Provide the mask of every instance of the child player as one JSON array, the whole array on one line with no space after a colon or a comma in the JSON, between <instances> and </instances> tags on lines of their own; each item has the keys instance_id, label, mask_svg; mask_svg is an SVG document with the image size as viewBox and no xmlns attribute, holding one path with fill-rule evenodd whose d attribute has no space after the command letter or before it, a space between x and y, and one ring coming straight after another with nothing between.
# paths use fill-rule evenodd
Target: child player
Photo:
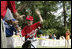
<instances>
[{"instance_id":1,"label":"child player","mask_svg":"<svg viewBox=\"0 0 72 49\"><path fill-rule=\"evenodd\" d=\"M25 37L25 41L28 39L32 39L36 38L37 33L36 35L37 32L37 28L41 27L41 25L43 21L43 20L40 13L38 9L37 8L35 12L39 15L38 16L40 19L40 21L36 23L33 24L33 20L34 20L32 16L27 16L26 19L28 25L23 28L21 32L22 36ZM33 43L31 42L34 47L36 48L36 43L34 41ZM33 48L32 45L31 48Z\"/></svg>"}]
</instances>

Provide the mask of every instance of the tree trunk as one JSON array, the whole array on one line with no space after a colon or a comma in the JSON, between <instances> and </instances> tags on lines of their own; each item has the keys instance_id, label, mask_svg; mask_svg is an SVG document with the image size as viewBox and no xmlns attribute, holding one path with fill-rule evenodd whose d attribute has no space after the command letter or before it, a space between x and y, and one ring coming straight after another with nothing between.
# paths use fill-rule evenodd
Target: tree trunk
<instances>
[{"instance_id":1,"label":"tree trunk","mask_svg":"<svg viewBox=\"0 0 72 49\"><path fill-rule=\"evenodd\" d=\"M66 17L66 15L65 4L67 2L63 1L63 8L64 20L64 26L66 30L67 28Z\"/></svg>"},{"instance_id":2,"label":"tree trunk","mask_svg":"<svg viewBox=\"0 0 72 49\"><path fill-rule=\"evenodd\" d=\"M47 12L46 7L46 3L45 1L43 5L45 6L43 10L44 14L43 13L44 19L47 19Z\"/></svg>"}]
</instances>

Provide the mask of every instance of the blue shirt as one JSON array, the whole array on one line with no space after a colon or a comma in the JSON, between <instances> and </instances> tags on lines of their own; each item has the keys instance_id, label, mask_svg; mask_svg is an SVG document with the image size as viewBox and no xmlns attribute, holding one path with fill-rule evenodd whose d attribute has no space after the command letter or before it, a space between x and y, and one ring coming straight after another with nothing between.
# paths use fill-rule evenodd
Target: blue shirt
<instances>
[{"instance_id":1,"label":"blue shirt","mask_svg":"<svg viewBox=\"0 0 72 49\"><path fill-rule=\"evenodd\" d=\"M13 32L16 32L16 30L14 26L12 25L10 25L5 22L4 21L5 27L6 37L14 35L13 34Z\"/></svg>"}]
</instances>

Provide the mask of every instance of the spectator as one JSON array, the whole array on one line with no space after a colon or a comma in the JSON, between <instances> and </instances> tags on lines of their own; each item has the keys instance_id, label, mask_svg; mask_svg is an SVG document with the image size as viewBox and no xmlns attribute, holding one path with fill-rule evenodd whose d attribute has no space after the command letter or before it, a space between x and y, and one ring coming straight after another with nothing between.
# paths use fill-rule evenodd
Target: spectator
<instances>
[{"instance_id":1,"label":"spectator","mask_svg":"<svg viewBox=\"0 0 72 49\"><path fill-rule=\"evenodd\" d=\"M56 39L56 35L54 33L53 35L53 39Z\"/></svg>"},{"instance_id":2,"label":"spectator","mask_svg":"<svg viewBox=\"0 0 72 49\"><path fill-rule=\"evenodd\" d=\"M65 40L65 37L63 35L62 38L63 39Z\"/></svg>"},{"instance_id":3,"label":"spectator","mask_svg":"<svg viewBox=\"0 0 72 49\"><path fill-rule=\"evenodd\" d=\"M13 37L13 32L16 32L17 35L19 32L17 32L14 26L10 24L7 24L5 21L4 25L5 23L5 29L7 42L7 48L14 48L14 41L12 35ZM14 19L12 19L12 21L17 21Z\"/></svg>"},{"instance_id":4,"label":"spectator","mask_svg":"<svg viewBox=\"0 0 72 49\"><path fill-rule=\"evenodd\" d=\"M46 37L44 33L43 37L45 40Z\"/></svg>"},{"instance_id":5,"label":"spectator","mask_svg":"<svg viewBox=\"0 0 72 49\"><path fill-rule=\"evenodd\" d=\"M15 1L1 1L1 18L5 18L5 15L8 14L6 12L8 7L11 11L16 19L20 19L23 20L22 16L20 16L16 9ZM8 16L9 17L9 16ZM10 18L9 19L10 19Z\"/></svg>"},{"instance_id":6,"label":"spectator","mask_svg":"<svg viewBox=\"0 0 72 49\"><path fill-rule=\"evenodd\" d=\"M70 35L70 32L68 28L65 34L66 35L66 39L65 44L66 42L65 47L67 47L68 49L69 45Z\"/></svg>"},{"instance_id":7,"label":"spectator","mask_svg":"<svg viewBox=\"0 0 72 49\"><path fill-rule=\"evenodd\" d=\"M61 39L65 40L65 37L64 36L60 36L60 38L58 39L63 40Z\"/></svg>"},{"instance_id":8,"label":"spectator","mask_svg":"<svg viewBox=\"0 0 72 49\"><path fill-rule=\"evenodd\" d=\"M49 39L49 35L47 33L46 38L47 39Z\"/></svg>"},{"instance_id":9,"label":"spectator","mask_svg":"<svg viewBox=\"0 0 72 49\"><path fill-rule=\"evenodd\" d=\"M41 33L40 38L43 38L43 35Z\"/></svg>"},{"instance_id":10,"label":"spectator","mask_svg":"<svg viewBox=\"0 0 72 49\"><path fill-rule=\"evenodd\" d=\"M1 32L1 46L2 48L6 48L7 46L6 46L6 36L5 36L5 31L4 30L5 30L3 19L6 18L6 15L7 13L6 12L7 12L7 8L9 8L13 14L16 19L20 19L20 20L23 20L22 16L19 15L16 9L16 6L15 6L15 1L1 1L1 27L2 27L1 30L2 32ZM8 17L11 17L9 16L7 17L8 19L11 19L11 18L8 18ZM12 21L13 24L16 24ZM3 27L2 26L3 26ZM3 29L2 29L3 28ZM5 40L5 41L4 40ZM3 42L4 41L4 42Z\"/></svg>"},{"instance_id":11,"label":"spectator","mask_svg":"<svg viewBox=\"0 0 72 49\"><path fill-rule=\"evenodd\" d=\"M51 33L49 38L52 39L52 35Z\"/></svg>"},{"instance_id":12,"label":"spectator","mask_svg":"<svg viewBox=\"0 0 72 49\"><path fill-rule=\"evenodd\" d=\"M62 40L62 37L60 35L59 39Z\"/></svg>"},{"instance_id":13,"label":"spectator","mask_svg":"<svg viewBox=\"0 0 72 49\"><path fill-rule=\"evenodd\" d=\"M16 29L18 30L18 21L16 20L17 21L12 21L13 18L14 20L14 18L9 8L7 8L7 12L5 18L4 19L8 24L13 24ZM9 17L8 18L8 16L9 16ZM10 23L10 22L11 22L12 23Z\"/></svg>"}]
</instances>

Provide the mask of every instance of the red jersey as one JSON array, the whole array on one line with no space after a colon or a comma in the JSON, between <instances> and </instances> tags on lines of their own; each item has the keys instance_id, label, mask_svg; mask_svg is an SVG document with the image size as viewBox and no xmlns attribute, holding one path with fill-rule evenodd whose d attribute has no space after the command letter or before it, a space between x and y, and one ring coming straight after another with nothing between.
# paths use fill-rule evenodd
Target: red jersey
<instances>
[{"instance_id":1,"label":"red jersey","mask_svg":"<svg viewBox=\"0 0 72 49\"><path fill-rule=\"evenodd\" d=\"M37 29L38 27L42 27L41 26L40 22L38 22L30 26L25 26L22 30L21 32L23 37L24 35L26 39L30 37L31 38L36 37L37 33L36 35Z\"/></svg>"},{"instance_id":2,"label":"red jersey","mask_svg":"<svg viewBox=\"0 0 72 49\"><path fill-rule=\"evenodd\" d=\"M7 9L8 7L11 11L11 12L15 13L16 11L15 1L1 1L1 14L2 18L4 18L6 14Z\"/></svg>"}]
</instances>

